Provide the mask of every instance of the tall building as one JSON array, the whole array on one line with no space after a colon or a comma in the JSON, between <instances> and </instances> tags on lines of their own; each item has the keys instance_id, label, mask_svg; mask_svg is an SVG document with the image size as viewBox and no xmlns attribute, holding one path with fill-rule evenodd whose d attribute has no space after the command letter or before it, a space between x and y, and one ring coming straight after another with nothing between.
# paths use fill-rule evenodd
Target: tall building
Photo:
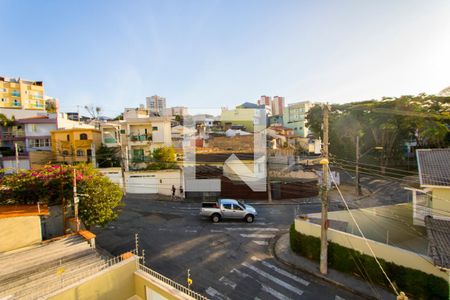
<instances>
[{"instance_id":1,"label":"tall building","mask_svg":"<svg viewBox=\"0 0 450 300\"><path fill-rule=\"evenodd\" d=\"M290 104L284 109L283 120L285 127L290 128L294 130L295 135L302 137L307 137L309 133L306 120L306 116L310 108L315 104L308 101L300 102Z\"/></svg>"},{"instance_id":2,"label":"tall building","mask_svg":"<svg viewBox=\"0 0 450 300\"><path fill-rule=\"evenodd\" d=\"M149 114L156 113L162 116L165 112L166 106L166 98L155 95L150 97L146 97L146 107L149 112Z\"/></svg>"},{"instance_id":3,"label":"tall building","mask_svg":"<svg viewBox=\"0 0 450 300\"><path fill-rule=\"evenodd\" d=\"M262 95L258 101L257 100L258 105L262 105L271 106L271 98L272 97L268 96L263 95L263 97Z\"/></svg>"},{"instance_id":4,"label":"tall building","mask_svg":"<svg viewBox=\"0 0 450 300\"><path fill-rule=\"evenodd\" d=\"M167 116L178 116L176 115L183 116L187 116L188 114L188 109L187 107L177 106L176 107L166 108L164 114L162 115Z\"/></svg>"},{"instance_id":5,"label":"tall building","mask_svg":"<svg viewBox=\"0 0 450 300\"><path fill-rule=\"evenodd\" d=\"M0 108L22 109L39 110L45 111L44 91L43 82L39 81L34 81L24 80L20 78L12 78L0 77Z\"/></svg>"},{"instance_id":6,"label":"tall building","mask_svg":"<svg viewBox=\"0 0 450 300\"><path fill-rule=\"evenodd\" d=\"M285 102L285 98L280 96L274 96L274 97L271 103L272 109L272 115L275 116L282 116L284 111Z\"/></svg>"}]
</instances>

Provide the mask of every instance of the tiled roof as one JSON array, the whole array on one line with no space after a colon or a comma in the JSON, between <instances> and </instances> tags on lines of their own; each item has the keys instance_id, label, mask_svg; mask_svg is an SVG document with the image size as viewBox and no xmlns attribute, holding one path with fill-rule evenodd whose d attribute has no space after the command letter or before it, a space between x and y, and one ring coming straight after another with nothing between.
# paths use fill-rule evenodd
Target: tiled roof
<instances>
[{"instance_id":1,"label":"tiled roof","mask_svg":"<svg viewBox=\"0 0 450 300\"><path fill-rule=\"evenodd\" d=\"M450 221L445 220L435 219L428 215L425 219L425 223L427 230L427 234L429 241L429 255L433 260L434 264L439 267L450 269Z\"/></svg>"},{"instance_id":2,"label":"tiled roof","mask_svg":"<svg viewBox=\"0 0 450 300\"><path fill-rule=\"evenodd\" d=\"M47 206L45 205L40 205L39 207L36 205L10 205L6 206L0 206L0 219L5 218L19 217L28 216L32 216L49 215L49 211Z\"/></svg>"},{"instance_id":3,"label":"tiled roof","mask_svg":"<svg viewBox=\"0 0 450 300\"><path fill-rule=\"evenodd\" d=\"M421 186L439 186L450 187L450 147L445 149L421 149L417 150L417 159L418 163L419 171L420 182Z\"/></svg>"}]
</instances>

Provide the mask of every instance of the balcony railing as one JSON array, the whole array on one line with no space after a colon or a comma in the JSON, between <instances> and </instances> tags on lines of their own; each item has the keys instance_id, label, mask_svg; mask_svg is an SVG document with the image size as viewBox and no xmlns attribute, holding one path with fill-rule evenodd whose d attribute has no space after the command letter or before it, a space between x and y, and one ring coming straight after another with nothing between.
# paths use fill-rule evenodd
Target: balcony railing
<instances>
[{"instance_id":1,"label":"balcony railing","mask_svg":"<svg viewBox=\"0 0 450 300\"><path fill-rule=\"evenodd\" d=\"M134 163L138 163L147 162L151 161L151 157L150 156L136 155L131 158L131 162Z\"/></svg>"},{"instance_id":2,"label":"balcony railing","mask_svg":"<svg viewBox=\"0 0 450 300\"><path fill-rule=\"evenodd\" d=\"M25 136L25 131L21 130L17 130L19 131L5 132L1 132L0 134L0 138L4 140L11 140L15 138L24 138Z\"/></svg>"},{"instance_id":3,"label":"balcony railing","mask_svg":"<svg viewBox=\"0 0 450 300\"><path fill-rule=\"evenodd\" d=\"M152 136L150 135L130 135L130 139L132 142L147 141L152 141Z\"/></svg>"}]
</instances>

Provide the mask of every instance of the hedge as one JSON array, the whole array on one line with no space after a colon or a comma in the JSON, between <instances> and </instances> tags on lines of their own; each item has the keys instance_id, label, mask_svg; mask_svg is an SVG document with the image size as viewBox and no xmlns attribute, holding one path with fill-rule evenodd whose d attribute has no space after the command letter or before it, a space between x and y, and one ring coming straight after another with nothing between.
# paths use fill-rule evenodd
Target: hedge
<instances>
[{"instance_id":1,"label":"hedge","mask_svg":"<svg viewBox=\"0 0 450 300\"><path fill-rule=\"evenodd\" d=\"M379 261L390 278L399 290L403 291L415 299L449 299L449 283L445 280L418 270L413 269L397 265L379 258ZM370 282L391 289L391 287L381 271L374 258L355 250L344 247L329 241L328 248L328 266L333 269L361 277ZM296 253L309 259L316 261L320 261L320 239L316 237L305 235L300 233L295 230L295 224L292 224L290 230L290 241L291 249Z\"/></svg>"}]
</instances>

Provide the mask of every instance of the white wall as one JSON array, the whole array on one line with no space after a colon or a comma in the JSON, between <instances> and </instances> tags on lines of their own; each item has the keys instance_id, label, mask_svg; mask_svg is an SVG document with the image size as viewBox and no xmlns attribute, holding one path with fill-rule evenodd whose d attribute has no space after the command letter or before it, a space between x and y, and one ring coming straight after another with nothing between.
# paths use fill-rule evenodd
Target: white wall
<instances>
[{"instance_id":1,"label":"white wall","mask_svg":"<svg viewBox=\"0 0 450 300\"><path fill-rule=\"evenodd\" d=\"M16 164L16 160L3 160L3 168L6 169L5 173L7 174L11 174L15 172ZM19 159L19 169L31 170L30 169L30 164L29 159Z\"/></svg>"},{"instance_id":2,"label":"white wall","mask_svg":"<svg viewBox=\"0 0 450 300\"><path fill-rule=\"evenodd\" d=\"M368 239L367 242L361 237L344 232L332 229L328 229L328 240L347 248L355 250L367 255L372 256L371 252L367 244L369 244L376 256L386 261L395 263L395 264L418 270L448 280L450 274L439 270L439 268L434 266L431 258L416 253ZM321 234L321 226L316 224L311 223L307 220L296 218L295 221L295 230L303 234L320 238Z\"/></svg>"},{"instance_id":3,"label":"white wall","mask_svg":"<svg viewBox=\"0 0 450 300\"><path fill-rule=\"evenodd\" d=\"M52 124L25 124L25 131L26 137L41 136L46 136L50 137L51 135L50 131L58 129L57 128L56 123ZM35 127L36 131L33 131L33 127Z\"/></svg>"}]
</instances>

